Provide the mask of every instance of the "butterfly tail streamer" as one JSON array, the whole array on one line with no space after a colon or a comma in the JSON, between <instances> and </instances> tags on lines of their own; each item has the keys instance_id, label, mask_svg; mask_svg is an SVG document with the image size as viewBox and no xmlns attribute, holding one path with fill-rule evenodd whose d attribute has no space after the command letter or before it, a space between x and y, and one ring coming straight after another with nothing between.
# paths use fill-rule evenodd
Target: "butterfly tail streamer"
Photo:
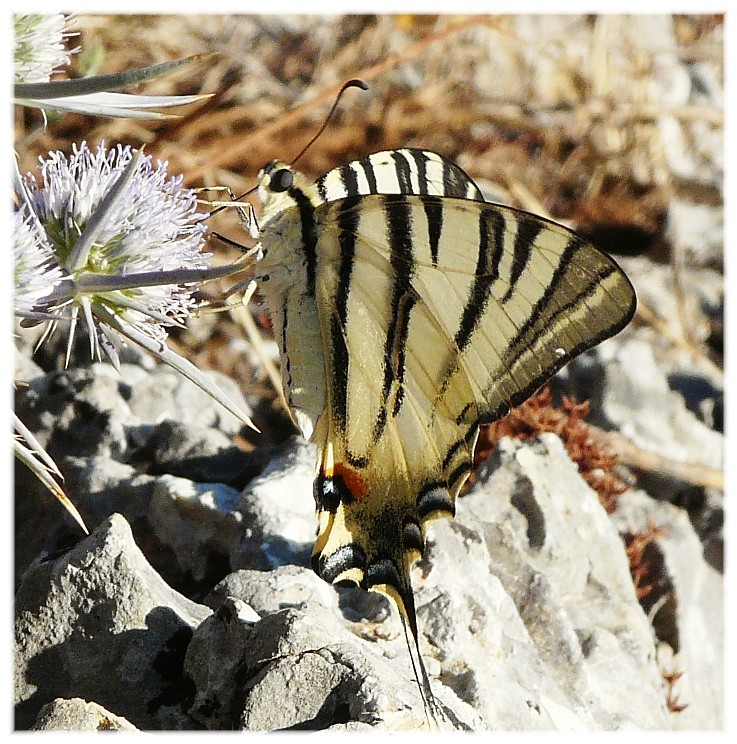
<instances>
[{"instance_id":1,"label":"butterfly tail streamer","mask_svg":"<svg viewBox=\"0 0 737 744\"><path fill-rule=\"evenodd\" d=\"M418 629L412 588L408 586L405 596L399 609L399 613L407 646L413 673L422 701L429 728L438 730L438 706L431 688L430 680L420 650Z\"/></svg>"},{"instance_id":2,"label":"butterfly tail streamer","mask_svg":"<svg viewBox=\"0 0 737 744\"><path fill-rule=\"evenodd\" d=\"M414 675L430 729L438 727L439 711L420 649L418 624L410 573L411 566L424 553L424 543L416 515L399 520L393 510L397 503L386 505L361 493L363 484L358 473L343 463L336 463L329 459L322 462L320 474L314 483L320 528L313 552L312 567L319 576L330 583L348 583L385 595L397 606L405 637ZM396 528L404 523L403 533Z\"/></svg>"}]
</instances>

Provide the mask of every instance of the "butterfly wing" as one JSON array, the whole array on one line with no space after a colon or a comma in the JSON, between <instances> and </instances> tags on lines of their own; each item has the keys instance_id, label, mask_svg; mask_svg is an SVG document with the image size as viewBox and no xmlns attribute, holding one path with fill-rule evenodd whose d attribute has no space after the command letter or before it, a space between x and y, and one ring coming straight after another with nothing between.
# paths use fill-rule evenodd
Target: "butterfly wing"
<instances>
[{"instance_id":1,"label":"butterfly wing","mask_svg":"<svg viewBox=\"0 0 737 744\"><path fill-rule=\"evenodd\" d=\"M392 597L414 638L427 706L435 707L420 652L409 568L424 551L426 523L434 517L454 514L455 499L469 473L479 424L492 421L523 400L574 356L620 330L635 312L633 287L612 260L567 229L527 213L484 203L479 189L459 167L432 152L410 149L378 153L332 170L312 185L298 174L271 189L271 176L290 167L276 161L265 168L261 191L265 200L261 283L281 349L285 394L298 426L320 449L314 490L320 529L313 553L313 567L327 582L349 581Z\"/></svg>"},{"instance_id":2,"label":"butterfly wing","mask_svg":"<svg viewBox=\"0 0 737 744\"><path fill-rule=\"evenodd\" d=\"M405 148L378 152L337 167L317 179L315 186L322 201L326 202L357 195L382 194L431 195L455 197L484 201L481 191L471 178L458 165L434 152L415 148Z\"/></svg>"},{"instance_id":3,"label":"butterfly wing","mask_svg":"<svg viewBox=\"0 0 737 744\"><path fill-rule=\"evenodd\" d=\"M508 208L456 198L442 198L440 219L428 215L428 206L438 201L432 196L372 195L329 202L316 209L319 237L317 246L316 311L323 344L326 405L316 422L313 439L321 448L321 465L315 488L320 530L314 553L314 569L328 581L348 581L389 594L397 603L414 634L416 630L409 570L423 550L426 522L437 515L453 515L455 498L470 471L478 424L496 419L529 395L574 356L623 328L634 312L634 291L614 261L564 227Z\"/></svg>"},{"instance_id":4,"label":"butterfly wing","mask_svg":"<svg viewBox=\"0 0 737 744\"><path fill-rule=\"evenodd\" d=\"M327 402L323 376L330 374L332 361L325 358L322 333L318 324L315 296L315 275L318 253L326 243L316 244L319 226L314 222L314 210L322 204L350 197L357 197L380 193L452 197L483 201L481 191L467 174L453 162L433 152L414 148L378 152L340 166L323 175L313 185L283 162L273 161L261 172L270 175L283 169L293 173L297 190L278 193L268 188L260 188L259 193L264 203L262 245L267 255L261 265L260 285L270 310L275 336L281 351L283 388L292 416L307 439L312 438L314 427ZM437 224L442 210L442 200L427 198L424 206L429 224Z\"/></svg>"}]
</instances>

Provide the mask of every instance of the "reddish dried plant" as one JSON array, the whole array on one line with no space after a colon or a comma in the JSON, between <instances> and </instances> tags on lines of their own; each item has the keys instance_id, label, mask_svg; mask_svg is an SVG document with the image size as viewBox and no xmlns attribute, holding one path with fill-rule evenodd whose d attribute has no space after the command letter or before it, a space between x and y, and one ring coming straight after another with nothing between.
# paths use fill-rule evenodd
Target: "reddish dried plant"
<instances>
[{"instance_id":1,"label":"reddish dried plant","mask_svg":"<svg viewBox=\"0 0 737 744\"><path fill-rule=\"evenodd\" d=\"M683 674L683 672L674 670L669 672L663 669L662 672L666 687L666 704L669 711L673 713L680 713L688 707L688 703L679 703L678 694L674 688L677 681Z\"/></svg>"},{"instance_id":2,"label":"reddish dried plant","mask_svg":"<svg viewBox=\"0 0 737 744\"><path fill-rule=\"evenodd\" d=\"M622 535L633 581L638 599L646 612L670 589L668 582L664 582L664 567L662 554L654 543L658 539L665 537L667 533L663 528L657 527L649 520L645 532L626 532Z\"/></svg>"},{"instance_id":3,"label":"reddish dried plant","mask_svg":"<svg viewBox=\"0 0 737 744\"><path fill-rule=\"evenodd\" d=\"M551 390L546 386L523 404L511 410L508 415L481 430L476 450L476 464L491 454L502 437L509 436L523 440L533 438L544 432L553 432L561 438L572 460L577 463L581 475L596 492L608 513L612 513L616 508L616 498L628 488L616 475L613 470L618 460L616 454L595 429L583 421L590 409L589 402L577 403L573 398L563 397L561 407L553 406Z\"/></svg>"},{"instance_id":4,"label":"reddish dried plant","mask_svg":"<svg viewBox=\"0 0 737 744\"><path fill-rule=\"evenodd\" d=\"M648 520L646 529L641 532L625 532L622 537L630 567L630 571L638 600L645 613L654 615L651 619L657 635L672 646L672 639L662 636L658 631L659 624L656 619L657 611L652 612L656 605L662 602L666 604L673 597L674 587L668 575L663 554L656 541L667 536L667 531ZM661 668L665 686L667 708L670 712L677 713L685 709L688 705L681 703L675 690L675 684L682 675L682 671L671 671Z\"/></svg>"}]
</instances>

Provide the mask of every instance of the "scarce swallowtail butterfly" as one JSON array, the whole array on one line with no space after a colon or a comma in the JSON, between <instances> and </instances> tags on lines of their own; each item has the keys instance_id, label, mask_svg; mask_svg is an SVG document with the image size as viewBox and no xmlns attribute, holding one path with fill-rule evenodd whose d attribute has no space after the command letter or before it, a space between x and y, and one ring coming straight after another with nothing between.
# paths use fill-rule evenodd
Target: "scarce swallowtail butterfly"
<instances>
[{"instance_id":1,"label":"scarce swallowtail butterfly","mask_svg":"<svg viewBox=\"0 0 737 744\"><path fill-rule=\"evenodd\" d=\"M426 709L437 710L420 654L410 568L423 555L428 521L454 515L456 497L469 474L479 425L494 421L524 400L571 359L622 329L635 313L635 294L630 282L613 260L571 230L541 217L484 201L479 188L459 166L434 153L410 148L380 152L333 169L313 183L286 163L273 161L260 172L258 192L263 207L258 226L263 257L256 269L280 349L284 392L297 426L317 446L318 460L314 489L319 528L312 561L313 569L327 582L350 582L392 598L413 638L422 678L414 671Z\"/></svg>"}]
</instances>

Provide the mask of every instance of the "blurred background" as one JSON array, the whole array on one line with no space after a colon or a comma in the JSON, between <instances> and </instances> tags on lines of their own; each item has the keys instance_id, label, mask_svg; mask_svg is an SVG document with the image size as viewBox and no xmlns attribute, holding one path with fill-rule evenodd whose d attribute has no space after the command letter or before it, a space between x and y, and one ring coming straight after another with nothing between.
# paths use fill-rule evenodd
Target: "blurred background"
<instances>
[{"instance_id":1,"label":"blurred background","mask_svg":"<svg viewBox=\"0 0 737 744\"><path fill-rule=\"evenodd\" d=\"M180 117L156 121L116 120L69 114L49 117L45 130L39 110L15 107L15 138L22 172L33 169L38 155L57 149L69 152L73 142L143 145L191 187L226 186L239 194L253 187L262 164L275 157L290 161L320 127L341 84L353 77L367 81L369 91L348 90L325 131L299 161L299 168L312 177L373 151L410 145L432 149L454 160L475 179L489 199L552 217L578 230L618 257L636 284L641 305L636 322L652 340L665 364L692 369L718 384L723 366L723 117L723 17L719 15L438 16L432 15L254 16L78 15L72 27L79 35L68 42L83 51L73 56L69 76L115 72L201 53L213 53L203 61L132 91L151 94L214 94L209 99L177 111ZM248 350L237 320L224 314L204 316L187 330L171 334L177 349L203 368L215 368L237 379L248 397L264 397L278 408L278 400L263 363ZM212 229L244 245L251 245L233 211L211 218ZM234 259L238 251L213 239L218 264ZM251 313L268 340L268 324L256 296ZM719 404L711 414L714 428L721 428ZM275 346L265 342L266 355L276 360Z\"/></svg>"}]
</instances>

